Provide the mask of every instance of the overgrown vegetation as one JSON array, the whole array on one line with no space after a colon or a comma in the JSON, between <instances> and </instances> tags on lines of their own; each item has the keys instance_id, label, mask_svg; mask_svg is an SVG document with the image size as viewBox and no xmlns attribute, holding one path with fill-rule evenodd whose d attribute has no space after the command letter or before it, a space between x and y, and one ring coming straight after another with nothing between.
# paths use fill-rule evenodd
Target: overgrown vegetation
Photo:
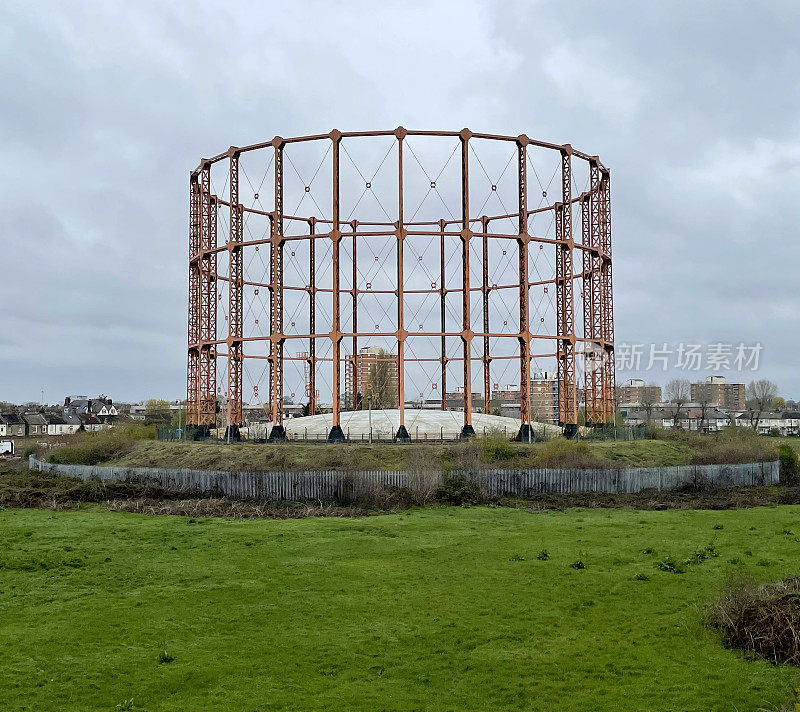
<instances>
[{"instance_id":1,"label":"overgrown vegetation","mask_svg":"<svg viewBox=\"0 0 800 712\"><path fill-rule=\"evenodd\" d=\"M798 485L798 479L800 472L800 468L798 462L798 456L795 450L788 444L783 443L778 446L778 453L780 465L780 480L782 484L789 486L794 486Z\"/></svg>"},{"instance_id":2,"label":"overgrown vegetation","mask_svg":"<svg viewBox=\"0 0 800 712\"><path fill-rule=\"evenodd\" d=\"M774 443L757 434L750 428L733 426L727 427L713 434L703 435L679 429L667 429L651 426L647 432L656 440L681 444L690 450L687 464L727 464L763 461L776 459Z\"/></svg>"},{"instance_id":3,"label":"overgrown vegetation","mask_svg":"<svg viewBox=\"0 0 800 712\"><path fill-rule=\"evenodd\" d=\"M124 427L117 427L94 432L83 432L71 444L53 451L48 457L49 462L60 464L77 464L94 465L123 457L132 451L137 441L155 438L155 426L134 424Z\"/></svg>"},{"instance_id":4,"label":"overgrown vegetation","mask_svg":"<svg viewBox=\"0 0 800 712\"><path fill-rule=\"evenodd\" d=\"M740 578L730 581L726 586L722 597L709 608L707 622L720 632L726 646L752 653L772 662L800 665L800 576L790 576L776 583L763 585L751 578Z\"/></svg>"},{"instance_id":5,"label":"overgrown vegetation","mask_svg":"<svg viewBox=\"0 0 800 712\"><path fill-rule=\"evenodd\" d=\"M103 464L239 471L254 471L331 469L341 471L372 469L476 472L488 468L497 467L510 469L535 467L584 468L662 466L748 462L777 459L776 441L762 437L745 428L727 428L720 433L704 436L686 432L649 428L653 438L633 441L574 441L561 438L531 444L512 442L496 433L464 443L415 443L410 446L377 444L330 444L297 442L277 445L207 442L165 442L149 440L152 428L134 426L122 434L90 433L76 439L74 444L53 453L52 461L71 463Z\"/></svg>"}]
</instances>

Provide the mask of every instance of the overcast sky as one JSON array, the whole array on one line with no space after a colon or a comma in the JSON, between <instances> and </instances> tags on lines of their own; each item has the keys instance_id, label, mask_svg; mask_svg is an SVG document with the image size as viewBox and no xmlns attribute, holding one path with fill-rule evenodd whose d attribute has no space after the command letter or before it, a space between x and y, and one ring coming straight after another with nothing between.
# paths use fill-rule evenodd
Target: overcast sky
<instances>
[{"instance_id":1,"label":"overcast sky","mask_svg":"<svg viewBox=\"0 0 800 712\"><path fill-rule=\"evenodd\" d=\"M438 2L256 2L252 3L6 2L0 8L0 135L5 159L0 181L0 280L0 400L61 400L66 393L107 394L120 401L185 395L187 177L201 157L275 136L397 127L481 131L527 135L597 153L612 170L615 314L617 343L763 343L758 377L772 378L786 397L800 397L797 349L800 314L798 226L800 222L800 5L796 2ZM642 377L664 382L670 374L659 371Z\"/></svg>"}]
</instances>

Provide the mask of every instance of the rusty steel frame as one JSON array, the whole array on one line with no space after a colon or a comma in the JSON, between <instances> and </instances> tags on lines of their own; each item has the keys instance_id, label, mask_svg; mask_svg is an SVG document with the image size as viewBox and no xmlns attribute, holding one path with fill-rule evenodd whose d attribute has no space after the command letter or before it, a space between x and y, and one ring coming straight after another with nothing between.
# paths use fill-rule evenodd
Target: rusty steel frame
<instances>
[{"instance_id":1,"label":"rusty steel frame","mask_svg":"<svg viewBox=\"0 0 800 712\"><path fill-rule=\"evenodd\" d=\"M558 370L558 421L574 431L582 404L587 424L607 423L614 418L614 339L611 248L610 172L599 159L566 146L534 140L525 135L507 136L459 131L411 131L400 127L392 131L340 132L293 138L276 137L270 141L229 150L202 162L190 175L188 346L187 359L187 424L202 427L216 425L216 369L218 357L227 357L227 424L230 429L243 425L243 373L245 358L268 359L270 440L283 440L284 363L288 360L302 360L309 414L317 413L316 367L323 361L332 363L332 441L345 439L341 426L342 397L359 407L354 376L352 394L341 393L341 364L351 363L355 375L359 338L389 337L397 341L399 440L410 440L405 423L405 374L407 362L436 361L440 367L441 408L447 409L447 363L463 362L463 437L472 435L472 362L482 363L484 412L490 412L492 360L510 357L491 354L492 337L513 337L518 343L520 383L520 439L531 433L531 364L533 357L554 356ZM340 209L342 141L380 135L396 139L397 175L396 220L390 224L341 218ZM460 210L457 218L432 222L407 220L404 211L404 144L409 136L449 137L460 141ZM512 143L516 152L517 212L509 215L470 215L470 143L474 138ZM288 145L312 141L330 141L331 160L330 217L287 215L284 209L284 153ZM240 159L244 153L270 148L274 151L274 208L268 212L246 207L240 200ZM395 237L395 283L384 289L358 286L357 244L374 236ZM527 157L530 146L558 152L561 192L558 201L529 210ZM438 239L439 283L428 290L405 288L404 248L408 235ZM397 323L394 331L359 332L359 294L395 294ZM519 289L518 331L510 334L490 331L490 292L499 288ZM498 287L490 282L490 241L499 238L516 242L519 282ZM244 337L245 285L267 287L269 296L269 336ZM406 321L405 294L438 294L440 331L408 331ZM531 287L549 284L555 287L556 334L531 333ZM301 289L309 295L308 334L284 333L284 289ZM303 288L284 285L284 250L288 241L308 241L308 282ZM245 274L244 250L261 245L269 247L269 282L254 282ZM531 244L554 247L554 278L530 281ZM460 240L461 287L446 287L445 239L449 237ZM316 242L331 240L332 287L318 287L316 277ZM406 340L411 336L439 337L442 351L433 359L407 354ZM212 165L228 160L229 200L213 195L210 177ZM269 236L263 239L244 239L244 215L257 213L269 219ZM227 335L222 339L217 332L217 281L228 283ZM536 235L528 226L532 215L551 211L555 225L555 239ZM461 293L461 330L447 331L446 302L448 293ZM341 248L343 237L352 240L352 286L343 290L341 283ZM331 294L331 331L317 332L317 294ZM474 237L482 242L480 284L471 287L470 246ZM579 195L574 192L573 160L586 161L589 176L588 189ZM482 333L472 331L471 294L481 297ZM342 295L352 298L352 325L349 333L341 329ZM220 207L229 212L227 242L217 245L217 224ZM582 335L576 334L574 280L581 283ZM284 354L288 339L307 339L308 351L292 357ZM267 357L245 354L246 343L267 340L270 350ZM578 397L576 354L586 355L582 403ZM492 221L516 220L516 233L490 232ZM461 357L447 356L447 336L461 339ZM532 354L532 342L540 340L554 344L552 352ZM286 234L286 225L298 221L307 225L307 234ZM218 274L217 254L228 252L228 275ZM332 356L317 356L318 339L330 340ZM580 208L580 242L573 236L573 209ZM349 336L353 354L342 355L342 344ZM480 338L482 354L473 354L472 343ZM575 251L580 251L580 272L574 271Z\"/></svg>"}]
</instances>

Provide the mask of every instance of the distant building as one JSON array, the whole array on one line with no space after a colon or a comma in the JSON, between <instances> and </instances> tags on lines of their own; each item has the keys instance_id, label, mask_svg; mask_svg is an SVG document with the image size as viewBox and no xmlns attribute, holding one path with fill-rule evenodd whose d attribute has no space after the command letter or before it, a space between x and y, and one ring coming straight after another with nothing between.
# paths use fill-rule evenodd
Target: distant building
<instances>
[{"instance_id":1,"label":"distant building","mask_svg":"<svg viewBox=\"0 0 800 712\"><path fill-rule=\"evenodd\" d=\"M759 434L766 435L773 431L777 431L781 435L797 435L800 430L800 413L792 411L776 412L770 412L758 413L758 424L756 428ZM756 416L750 412L746 412L738 417L736 421L738 425L746 427L755 427Z\"/></svg>"},{"instance_id":2,"label":"distant building","mask_svg":"<svg viewBox=\"0 0 800 712\"><path fill-rule=\"evenodd\" d=\"M41 413L27 413L22 415L22 418L26 425L26 434L29 436L46 435L47 431L47 419Z\"/></svg>"},{"instance_id":3,"label":"distant building","mask_svg":"<svg viewBox=\"0 0 800 712\"><path fill-rule=\"evenodd\" d=\"M101 420L96 416L90 413L84 413L78 416L85 431L94 432L101 430L104 426Z\"/></svg>"},{"instance_id":4,"label":"distant building","mask_svg":"<svg viewBox=\"0 0 800 712\"><path fill-rule=\"evenodd\" d=\"M5 413L0 415L0 436L11 437L25 437L26 425L23 419L18 415L14 413Z\"/></svg>"},{"instance_id":5,"label":"distant building","mask_svg":"<svg viewBox=\"0 0 800 712\"><path fill-rule=\"evenodd\" d=\"M531 381L531 399L530 404L532 420L542 422L557 424L559 419L558 414L558 398L559 392L557 375L553 372L543 371L535 374Z\"/></svg>"},{"instance_id":6,"label":"distant building","mask_svg":"<svg viewBox=\"0 0 800 712\"><path fill-rule=\"evenodd\" d=\"M94 415L101 423L106 424L114 422L119 413L118 409L114 405L112 400L103 395L101 395L96 398L88 398L81 396L73 396L65 398L64 408L69 410L78 416L89 414Z\"/></svg>"},{"instance_id":7,"label":"distant building","mask_svg":"<svg viewBox=\"0 0 800 712\"><path fill-rule=\"evenodd\" d=\"M632 379L617 387L617 396L619 403L640 405L646 403L653 404L661 402L662 394L661 387L657 385L646 385L644 380L640 379Z\"/></svg>"},{"instance_id":8,"label":"distant building","mask_svg":"<svg viewBox=\"0 0 800 712\"><path fill-rule=\"evenodd\" d=\"M345 377L345 388L342 394L343 401L349 404L352 400L352 393L360 394L364 397L370 394L377 398L388 400L390 405L396 407L399 384L399 370L398 355L387 353L384 349L377 347L364 347L357 355L346 362ZM380 382L373 382L373 378L379 378ZM394 400L390 398L394 393Z\"/></svg>"},{"instance_id":9,"label":"distant building","mask_svg":"<svg viewBox=\"0 0 800 712\"><path fill-rule=\"evenodd\" d=\"M47 434L50 436L59 436L77 433L81 427L81 422L79 418L72 414L65 414L63 415L52 415L47 418Z\"/></svg>"},{"instance_id":10,"label":"distant building","mask_svg":"<svg viewBox=\"0 0 800 712\"><path fill-rule=\"evenodd\" d=\"M132 420L143 421L146 419L146 406L143 404L131 404L129 411L129 415Z\"/></svg>"},{"instance_id":11,"label":"distant building","mask_svg":"<svg viewBox=\"0 0 800 712\"><path fill-rule=\"evenodd\" d=\"M745 410L745 383L727 383L724 376L711 375L707 377L705 382L691 383L691 400L695 402L705 402L731 410Z\"/></svg>"},{"instance_id":12,"label":"distant building","mask_svg":"<svg viewBox=\"0 0 800 712\"><path fill-rule=\"evenodd\" d=\"M731 414L726 411L713 407L707 409L704 417L701 409L695 404L688 404L681 410L678 420L678 427L684 430L695 431L703 433L714 432L732 424ZM635 426L651 423L666 428L675 428L675 422L676 406L658 406L652 409L648 415L647 409L634 405L622 405L620 411L626 425Z\"/></svg>"}]
</instances>

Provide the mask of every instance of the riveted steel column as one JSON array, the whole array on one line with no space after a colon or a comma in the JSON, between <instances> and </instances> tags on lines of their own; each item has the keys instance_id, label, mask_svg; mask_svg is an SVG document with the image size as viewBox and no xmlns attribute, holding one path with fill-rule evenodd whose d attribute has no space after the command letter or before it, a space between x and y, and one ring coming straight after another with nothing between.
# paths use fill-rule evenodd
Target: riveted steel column
<instances>
[{"instance_id":1,"label":"riveted steel column","mask_svg":"<svg viewBox=\"0 0 800 712\"><path fill-rule=\"evenodd\" d=\"M600 195L601 204L600 213L601 283L602 302L601 311L601 336L604 348L604 357L601 375L601 384L603 408L603 418L605 422L613 422L615 414L615 392L614 334L613 315L611 220L610 187L610 173L607 169L602 172Z\"/></svg>"},{"instance_id":2,"label":"riveted steel column","mask_svg":"<svg viewBox=\"0 0 800 712\"><path fill-rule=\"evenodd\" d=\"M403 167L403 140L408 132L402 127L398 127L395 131L398 143L398 217L396 231L397 245L397 326L398 372L398 389L399 427L396 435L397 441L409 441L410 438L405 425L405 400L404 396L405 384L405 341L407 334L404 324L404 242L406 235L404 220L403 199L404 180Z\"/></svg>"},{"instance_id":3,"label":"riveted steel column","mask_svg":"<svg viewBox=\"0 0 800 712\"><path fill-rule=\"evenodd\" d=\"M229 268L228 351L228 382L227 397L228 401L227 414L228 426L234 433L243 422L242 405L243 334L243 250L242 246L243 236L243 206L239 202L239 166L240 152L232 147L229 152L230 171L229 175L230 207L230 232L228 245L229 257Z\"/></svg>"},{"instance_id":4,"label":"riveted steel column","mask_svg":"<svg viewBox=\"0 0 800 712\"><path fill-rule=\"evenodd\" d=\"M308 363L309 373L307 394L309 401L308 414L313 416L316 412L316 291L315 266L316 218L312 217L309 221L309 285L308 289L309 295L309 354Z\"/></svg>"},{"instance_id":5,"label":"riveted steel column","mask_svg":"<svg viewBox=\"0 0 800 712\"><path fill-rule=\"evenodd\" d=\"M573 262L572 211L571 147L567 145L561 149L562 179L562 202L556 205L556 235L557 241L556 278L558 330L559 422L565 426L565 434L572 437L577 431L577 411L575 381L575 346L573 296Z\"/></svg>"},{"instance_id":6,"label":"riveted steel column","mask_svg":"<svg viewBox=\"0 0 800 712\"><path fill-rule=\"evenodd\" d=\"M341 343L342 337L340 317L340 302L341 296L340 273L340 244L341 240L340 219L340 154L341 132L334 129L330 134L332 142L332 223L330 235L332 242L332 306L333 310L331 338L333 353L333 370L332 379L333 383L332 426L328 440L333 441L344 441L344 434L341 428Z\"/></svg>"},{"instance_id":7,"label":"riveted steel column","mask_svg":"<svg viewBox=\"0 0 800 712\"><path fill-rule=\"evenodd\" d=\"M200 225L200 195L198 173L191 173L190 178L189 260L188 340L187 369L187 424L200 425L199 402L199 353L200 331L200 254L201 250Z\"/></svg>"},{"instance_id":8,"label":"riveted steel column","mask_svg":"<svg viewBox=\"0 0 800 712\"><path fill-rule=\"evenodd\" d=\"M446 330L446 317L445 258L445 231L446 223L443 219L439 221L440 237L440 320L441 342L440 362L441 364L441 407L443 411L447 410L446 394L447 382L447 371L446 338L445 334Z\"/></svg>"},{"instance_id":9,"label":"riveted steel column","mask_svg":"<svg viewBox=\"0 0 800 712\"><path fill-rule=\"evenodd\" d=\"M602 354L596 351L601 344L601 309L602 303L601 280L601 260L599 254L599 235L600 173L598 159L592 158L589 163L590 171L590 189L581 202L582 218L582 237L584 245L588 245L592 249L583 251L583 297L584 337L591 339L590 343L584 342L584 352L591 348L591 354L585 360L585 404L587 425L604 421L601 384Z\"/></svg>"},{"instance_id":10,"label":"riveted steel column","mask_svg":"<svg viewBox=\"0 0 800 712\"><path fill-rule=\"evenodd\" d=\"M490 379L490 354L488 334L490 330L489 325L489 269L488 231L489 219L484 215L481 219L482 239L482 284L481 289L483 317L483 355L482 359L483 367L484 393L484 413L490 413L491 384Z\"/></svg>"},{"instance_id":11,"label":"riveted steel column","mask_svg":"<svg viewBox=\"0 0 800 712\"><path fill-rule=\"evenodd\" d=\"M216 219L214 198L211 194L210 181L210 163L206 162L202 166L200 176L200 200L201 208L200 231L200 302L199 377L198 392L199 424L205 426L213 425L216 419L215 404L215 348L210 342L216 339L216 284L215 280L216 264L216 254L213 250L216 246Z\"/></svg>"},{"instance_id":12,"label":"riveted steel column","mask_svg":"<svg viewBox=\"0 0 800 712\"><path fill-rule=\"evenodd\" d=\"M471 328L470 289L470 240L473 234L470 228L469 205L469 140L473 133L467 129L463 129L460 133L462 159L461 164L461 178L462 218L461 223L462 259L462 330L461 335L463 347L464 424L462 428L461 437L466 438L474 435L474 429L472 425L471 362L471 344L473 333Z\"/></svg>"},{"instance_id":13,"label":"riveted steel column","mask_svg":"<svg viewBox=\"0 0 800 712\"><path fill-rule=\"evenodd\" d=\"M205 239L201 273L202 299L201 356L201 375L200 396L201 420L203 425L214 425L216 420L216 344L210 343L217 339L217 282L216 278L217 266L217 197L209 194L208 205L208 218L205 230Z\"/></svg>"},{"instance_id":14,"label":"riveted steel column","mask_svg":"<svg viewBox=\"0 0 800 712\"><path fill-rule=\"evenodd\" d=\"M283 172L284 140L277 135L272 142L274 149L274 191L275 207L272 222L270 269L271 273L271 330L270 337L272 349L272 373L271 394L272 427L269 438L271 442L285 439L285 430L283 426L284 351L285 337L283 332L284 292L283 266L284 248L284 197Z\"/></svg>"},{"instance_id":15,"label":"riveted steel column","mask_svg":"<svg viewBox=\"0 0 800 712\"><path fill-rule=\"evenodd\" d=\"M521 134L517 141L518 185L518 231L519 305L520 390L520 411L521 425L516 439L527 442L532 438L530 395L531 389L530 366L530 344L531 338L529 318L529 278L528 247L530 240L528 229L526 150L529 140L527 136Z\"/></svg>"},{"instance_id":16,"label":"riveted steel column","mask_svg":"<svg viewBox=\"0 0 800 712\"><path fill-rule=\"evenodd\" d=\"M353 336L352 338L351 375L352 409L355 410L359 407L358 398L357 378L358 372L358 316L357 263L357 231L358 223L354 219L351 223L352 235L352 325Z\"/></svg>"}]
</instances>

